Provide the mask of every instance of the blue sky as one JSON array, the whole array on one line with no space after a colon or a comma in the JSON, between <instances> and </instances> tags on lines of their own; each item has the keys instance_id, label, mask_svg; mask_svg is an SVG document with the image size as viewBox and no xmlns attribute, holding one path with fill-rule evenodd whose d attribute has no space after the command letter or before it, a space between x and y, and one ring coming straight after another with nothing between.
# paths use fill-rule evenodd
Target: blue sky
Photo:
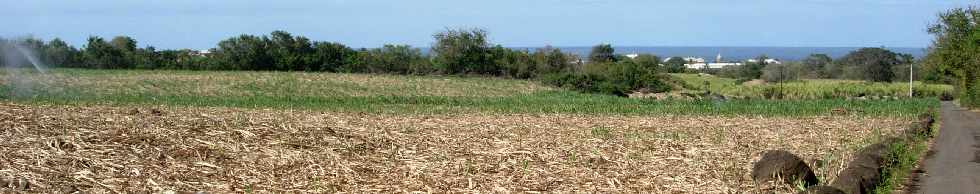
<instances>
[{"instance_id":1,"label":"blue sky","mask_svg":"<svg viewBox=\"0 0 980 194\"><path fill-rule=\"evenodd\" d=\"M448 28L477 27L487 29L494 43L515 47L552 45L557 46L588 46L600 43L609 43L619 46L853 46L927 47L932 37L925 31L939 11L968 5L973 1L959 0L681 0L674 1L612 0L501 0L486 1L454 0L297 0L269 1L231 0L148 0L144 1L122 0L59 1L49 0L0 0L0 37L22 37L28 35L45 39L59 37L79 47L89 35L108 37L126 35L136 38L141 46L152 45L158 48L186 48L201 49L213 47L219 40L242 34L266 34L274 30L283 30L315 40L336 41L355 47L377 47L384 44L406 44L425 47L432 43L431 34Z\"/></svg>"}]
</instances>

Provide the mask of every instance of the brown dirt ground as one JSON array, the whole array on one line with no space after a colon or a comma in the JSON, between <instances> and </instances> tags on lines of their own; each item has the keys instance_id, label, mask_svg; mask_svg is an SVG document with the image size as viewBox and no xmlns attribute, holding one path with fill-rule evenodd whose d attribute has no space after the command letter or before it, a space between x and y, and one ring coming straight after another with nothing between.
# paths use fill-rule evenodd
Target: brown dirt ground
<instances>
[{"instance_id":1,"label":"brown dirt ground","mask_svg":"<svg viewBox=\"0 0 980 194\"><path fill-rule=\"evenodd\" d=\"M755 184L748 178L752 164L767 149L784 149L801 156L816 169L818 176L831 181L848 160L852 151L880 133L895 133L913 118L861 118L838 116L791 118L679 116L608 116L551 114L539 115L392 115L303 111L214 108L74 106L26 105L0 102L0 191L126 193L147 191L268 192L498 192L502 191L583 192L744 193L772 189L768 186Z\"/></svg>"}]
</instances>

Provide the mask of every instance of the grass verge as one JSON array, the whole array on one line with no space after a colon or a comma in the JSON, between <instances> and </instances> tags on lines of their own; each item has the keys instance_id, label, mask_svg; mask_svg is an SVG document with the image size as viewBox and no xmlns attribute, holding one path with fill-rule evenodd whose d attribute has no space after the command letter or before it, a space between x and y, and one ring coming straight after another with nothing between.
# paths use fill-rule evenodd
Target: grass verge
<instances>
[{"instance_id":1,"label":"grass verge","mask_svg":"<svg viewBox=\"0 0 980 194\"><path fill-rule=\"evenodd\" d=\"M927 112L936 120L933 124L929 126L928 132L922 134L908 133L906 137L889 145L885 166L882 169L880 182L875 188L874 194L884 194L891 193L896 189L903 184L903 180L907 177L913 168L917 166L924 153L928 150L930 138L935 136L940 124L939 114L933 111Z\"/></svg>"}]
</instances>

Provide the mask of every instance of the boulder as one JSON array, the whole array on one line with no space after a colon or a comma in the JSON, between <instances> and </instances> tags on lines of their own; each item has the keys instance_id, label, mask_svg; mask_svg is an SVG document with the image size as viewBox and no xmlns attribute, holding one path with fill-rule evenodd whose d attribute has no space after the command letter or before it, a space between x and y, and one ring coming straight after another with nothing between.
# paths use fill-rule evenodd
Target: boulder
<instances>
[{"instance_id":1,"label":"boulder","mask_svg":"<svg viewBox=\"0 0 980 194\"><path fill-rule=\"evenodd\" d=\"M150 110L150 114L156 116L161 116L165 113L164 112L158 109L154 108Z\"/></svg>"},{"instance_id":2,"label":"boulder","mask_svg":"<svg viewBox=\"0 0 980 194\"><path fill-rule=\"evenodd\" d=\"M835 182L831 186L838 188L845 193L856 194L870 193L881 180L881 171L886 162L888 151L888 146L899 139L887 139L881 143L873 144L864 148L857 153L852 161L848 165L839 175Z\"/></svg>"},{"instance_id":3,"label":"boulder","mask_svg":"<svg viewBox=\"0 0 980 194\"><path fill-rule=\"evenodd\" d=\"M807 188L805 191L800 192L800 194L845 194L842 190L829 186L823 185L821 186L815 186Z\"/></svg>"},{"instance_id":4,"label":"boulder","mask_svg":"<svg viewBox=\"0 0 980 194\"><path fill-rule=\"evenodd\" d=\"M793 185L798 181L802 181L805 187L813 186L818 184L818 180L810 167L799 157L789 152L780 150L771 150L764 153L762 157L753 167L752 176L753 180L757 182L778 181L777 178L781 178L784 183Z\"/></svg>"}]
</instances>

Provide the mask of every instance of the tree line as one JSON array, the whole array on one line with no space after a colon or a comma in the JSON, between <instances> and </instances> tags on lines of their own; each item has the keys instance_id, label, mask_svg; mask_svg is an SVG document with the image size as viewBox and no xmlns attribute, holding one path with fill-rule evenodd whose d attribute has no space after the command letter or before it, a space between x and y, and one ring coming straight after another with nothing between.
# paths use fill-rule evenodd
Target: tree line
<instances>
[{"instance_id":1,"label":"tree line","mask_svg":"<svg viewBox=\"0 0 980 194\"><path fill-rule=\"evenodd\" d=\"M910 65L920 63L911 54L897 53L884 48L869 47L853 51L842 57L835 59L825 54L812 54L802 60L778 63L767 63L768 56L762 55L740 66L729 66L715 70L708 70L708 72L725 77L734 78L744 81L760 79L770 82L779 82L792 81L800 79L837 79L860 80L875 82L908 81ZM931 82L941 82L935 70L918 67L915 71L918 80L927 80Z\"/></svg>"},{"instance_id":2,"label":"tree line","mask_svg":"<svg viewBox=\"0 0 980 194\"><path fill-rule=\"evenodd\" d=\"M670 78L664 73L710 73L742 80L762 79L772 82L790 81L803 78L816 79L860 79L878 82L907 80L909 66L917 62L911 55L896 53L883 48L862 48L836 60L824 54L813 54L801 61L776 64L768 64L764 55L740 66L731 66L720 69L691 70L685 67L686 61L681 57L672 57L665 61L655 55L642 54L632 58L616 54L612 45L602 44L594 46L584 62L574 55L549 46L533 50L508 48L489 42L488 33L481 29L449 29L432 35L435 40L430 54L423 54L422 49L404 45L385 45L379 48L355 49L336 42L315 41L283 31L275 31L267 35L242 35L222 40L206 55L193 50L158 50L151 46L139 48L135 39L125 36L117 36L107 41L101 37L91 36L82 48L76 48L57 38L46 42L38 39L25 39L16 43L35 51L44 64L55 67L107 69L239 70L264 71L293 71L437 75L476 75L538 80L548 84L586 92L610 94L624 96L631 92L664 92L683 84ZM915 70L919 79L934 82L950 82L948 74L958 74L945 66L926 65ZM936 62L939 55L956 55L951 51L932 49L930 64L946 64ZM936 44L950 44L963 38L943 38ZM0 39L0 44L11 44L14 42ZM940 26L933 33L940 33L942 27L953 28L948 26ZM978 84L960 84L968 88Z\"/></svg>"},{"instance_id":3,"label":"tree line","mask_svg":"<svg viewBox=\"0 0 980 194\"><path fill-rule=\"evenodd\" d=\"M135 39L127 36L116 36L109 40L95 36L89 37L86 44L78 49L57 38L47 41L31 38L18 41L0 40L0 44L20 44L35 51L38 56L47 66L54 67L103 69L145 69L286 71L404 74L425 75L464 75L491 76L538 80L581 91L622 95L629 92L642 89L657 92L671 90L662 74L669 71L658 67L659 58L652 55L643 55L634 60L615 54L611 45L605 44L596 46L586 62L574 55L549 46L532 50L508 48L489 42L488 33L481 29L449 29L432 35L436 42L432 45L431 54L423 54L422 49L404 45L385 45L379 48L365 48L355 49L337 42L314 41L302 36L296 36L284 31L275 31L267 35L242 35L222 40L206 54L187 49L171 49L159 50L151 46L139 48Z\"/></svg>"}]
</instances>

